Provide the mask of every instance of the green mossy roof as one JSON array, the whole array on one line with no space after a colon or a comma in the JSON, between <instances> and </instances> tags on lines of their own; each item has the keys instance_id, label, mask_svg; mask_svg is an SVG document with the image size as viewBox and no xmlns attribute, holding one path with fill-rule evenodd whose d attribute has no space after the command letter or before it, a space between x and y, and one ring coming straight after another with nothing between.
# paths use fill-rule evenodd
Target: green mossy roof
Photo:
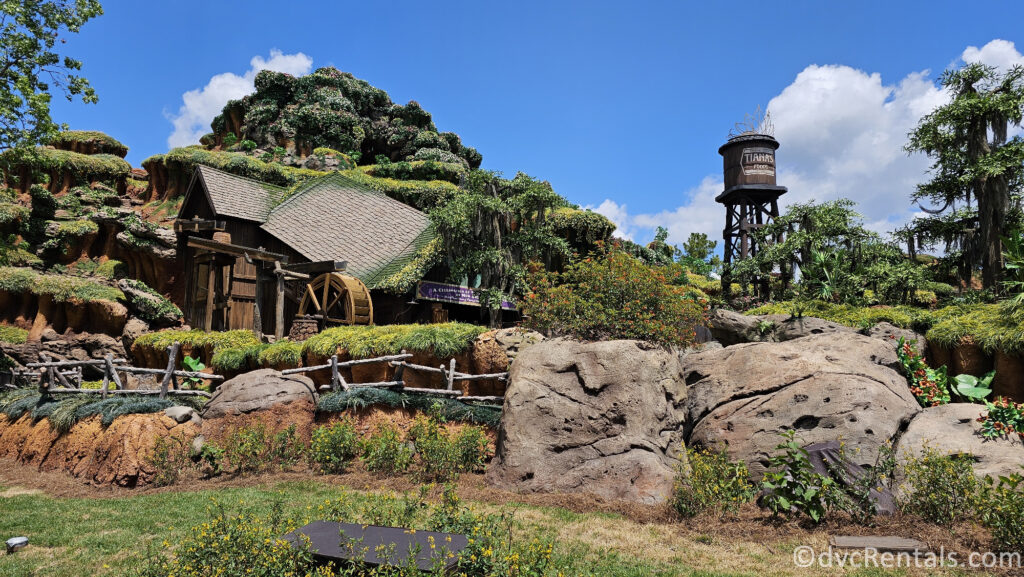
<instances>
[{"instance_id":1,"label":"green mossy roof","mask_svg":"<svg viewBox=\"0 0 1024 577\"><path fill-rule=\"evenodd\" d=\"M92 143L98 145L102 153L111 154L123 158L127 155L129 148L116 139L102 132L96 131L86 131L70 130L59 133L49 142L57 148L62 148L73 143Z\"/></svg>"}]
</instances>

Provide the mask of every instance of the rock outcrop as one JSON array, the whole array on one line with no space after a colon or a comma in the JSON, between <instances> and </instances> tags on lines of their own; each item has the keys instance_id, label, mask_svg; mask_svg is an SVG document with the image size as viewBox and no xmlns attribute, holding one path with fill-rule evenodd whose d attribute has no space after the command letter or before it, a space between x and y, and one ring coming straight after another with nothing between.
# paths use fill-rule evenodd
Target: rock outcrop
<instances>
[{"instance_id":1,"label":"rock outcrop","mask_svg":"<svg viewBox=\"0 0 1024 577\"><path fill-rule=\"evenodd\" d=\"M892 440L920 409L908 388L905 378L895 370L898 360L890 343L851 332L836 332L805 337L781 343L749 343L689 355L683 358L683 374L687 386L687 435L689 443L726 450L732 458L745 461L754 475L763 472L780 439L780 433L793 428L803 443L842 440L858 465L874 464L881 443Z\"/></svg>"},{"instance_id":2,"label":"rock outcrop","mask_svg":"<svg viewBox=\"0 0 1024 577\"><path fill-rule=\"evenodd\" d=\"M100 416L91 417L74 425L69 432L60 435L51 428L47 419L34 421L29 414L13 422L0 415L0 455L43 470L62 470L95 484L111 484L128 487L133 487L149 483L156 472L148 459L158 438L176 437L186 444L198 434L198 428L192 420L180 423L162 413L135 414L118 417L109 427L103 428Z\"/></svg>"},{"instance_id":3,"label":"rock outcrop","mask_svg":"<svg viewBox=\"0 0 1024 577\"><path fill-rule=\"evenodd\" d=\"M317 398L316 387L309 378L299 375L282 376L280 372L270 369L263 369L242 374L222 383L204 407L202 413L202 434L206 440L219 440L236 429L261 422L271 433L295 424L301 438L308 438L312 429Z\"/></svg>"},{"instance_id":4,"label":"rock outcrop","mask_svg":"<svg viewBox=\"0 0 1024 577\"><path fill-rule=\"evenodd\" d=\"M974 463L975 473L979 476L990 475L994 478L1015 473L1024 474L1024 444L1019 436L1009 436L993 439L986 439L980 433L980 425L976 420L984 411L984 406L967 403L954 403L935 407L925 408L911 423L901 438L896 449L897 456L903 463L911 458L921 456L927 448L943 454L957 454L970 455Z\"/></svg>"},{"instance_id":5,"label":"rock outcrop","mask_svg":"<svg viewBox=\"0 0 1024 577\"><path fill-rule=\"evenodd\" d=\"M686 388L682 380L678 355L637 341L609 341L584 344L562 338L538 343L522 351L513 364L498 436L496 455L486 475L491 483L510 490L534 492L585 492L608 498L651 503L663 501L671 492L676 465L683 459L681 430L685 412Z\"/></svg>"}]
</instances>

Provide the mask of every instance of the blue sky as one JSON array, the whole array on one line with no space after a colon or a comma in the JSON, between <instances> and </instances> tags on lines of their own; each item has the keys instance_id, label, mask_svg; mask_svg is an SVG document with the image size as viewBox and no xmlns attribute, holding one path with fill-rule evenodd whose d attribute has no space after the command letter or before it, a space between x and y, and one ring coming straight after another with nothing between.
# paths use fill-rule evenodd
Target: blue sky
<instances>
[{"instance_id":1,"label":"blue sky","mask_svg":"<svg viewBox=\"0 0 1024 577\"><path fill-rule=\"evenodd\" d=\"M924 158L909 158L900 150L915 120L946 97L933 85L943 69L967 58L1004 66L1022 60L1018 39L1024 2L925 2L509 2L241 2L208 0L164 2L104 1L105 15L87 24L80 34L68 37L66 52L80 59L101 100L98 105L58 102L54 117L77 129L103 130L130 146L129 161L137 167L144 157L168 150L176 116L180 123L209 114L210 107L231 90L241 90L259 66L278 66L290 71L333 65L386 90L397 103L415 99L432 114L439 129L453 131L484 154L484 167L511 175L520 170L546 180L571 201L600 210L618 223L622 234L646 242L657 225L667 226L675 243L694 229L719 238L725 212L711 200L721 187L721 159L716 152L735 122L759 105L769 105L782 146L778 153L779 183L790 187L789 201L854 197L872 228L885 231L915 214L907 197L927 166ZM183 94L196 90L201 104L183 108Z\"/></svg>"}]
</instances>

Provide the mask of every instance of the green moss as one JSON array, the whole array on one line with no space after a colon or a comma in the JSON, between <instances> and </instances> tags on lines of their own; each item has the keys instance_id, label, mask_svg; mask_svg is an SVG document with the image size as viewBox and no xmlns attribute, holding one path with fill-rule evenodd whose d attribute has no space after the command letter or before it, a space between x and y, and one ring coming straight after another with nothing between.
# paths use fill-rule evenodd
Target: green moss
<instances>
[{"instance_id":1,"label":"green moss","mask_svg":"<svg viewBox=\"0 0 1024 577\"><path fill-rule=\"evenodd\" d=\"M0 226L11 224L16 224L28 218L31 210L27 207L4 201L0 203Z\"/></svg>"},{"instance_id":2,"label":"green moss","mask_svg":"<svg viewBox=\"0 0 1024 577\"><path fill-rule=\"evenodd\" d=\"M393 294L403 294L411 290L426 274L432 267L440 261L443 254L443 248L441 238L435 237L418 251L408 263L397 272L377 283L374 288Z\"/></svg>"},{"instance_id":3,"label":"green moss","mask_svg":"<svg viewBox=\"0 0 1024 577\"><path fill-rule=\"evenodd\" d=\"M94 272L94 275L109 279L123 278L127 273L127 268L121 261L113 259L108 259L108 260L98 265Z\"/></svg>"},{"instance_id":4,"label":"green moss","mask_svg":"<svg viewBox=\"0 0 1024 577\"><path fill-rule=\"evenodd\" d=\"M259 354L266 345L258 344L253 345L229 348L225 347L217 348L211 359L210 364L218 370L223 371L240 372L254 370L259 367Z\"/></svg>"},{"instance_id":5,"label":"green moss","mask_svg":"<svg viewBox=\"0 0 1024 577\"><path fill-rule=\"evenodd\" d=\"M371 176L406 181L410 180L423 181L446 181L454 184L458 183L467 170L464 165L456 163L447 163L430 160L411 161L362 166L358 170Z\"/></svg>"},{"instance_id":6,"label":"green moss","mask_svg":"<svg viewBox=\"0 0 1024 577\"><path fill-rule=\"evenodd\" d=\"M182 330L168 330L143 335L135 341L135 345L146 347L162 351L175 342L197 349L212 347L214 354L220 349L234 349L259 345L259 341L251 331L245 330L239 330L220 332L207 332L197 329L188 331Z\"/></svg>"},{"instance_id":7,"label":"green moss","mask_svg":"<svg viewBox=\"0 0 1024 577\"><path fill-rule=\"evenodd\" d=\"M467 351L475 338L489 329L481 326L455 322L449 323L426 325L347 326L328 329L304 342L303 351L323 357L330 356L340 349L346 351L354 358L367 358L401 353L401 351L431 353L438 357L448 357Z\"/></svg>"},{"instance_id":8,"label":"green moss","mask_svg":"<svg viewBox=\"0 0 1024 577\"><path fill-rule=\"evenodd\" d=\"M155 164L163 164L169 169L178 169L187 175L191 174L197 165L209 166L233 174L280 186L291 186L322 175L323 172L285 166L271 162L265 162L242 153L206 150L193 147L176 148L165 154L152 156L143 161L143 166L151 166Z\"/></svg>"},{"instance_id":9,"label":"green moss","mask_svg":"<svg viewBox=\"0 0 1024 577\"><path fill-rule=\"evenodd\" d=\"M58 148L66 147L73 143L90 143L98 145L101 153L116 155L122 158L126 156L129 149L119 141L112 137L102 132L96 131L80 131L75 130L61 132L50 141L51 144Z\"/></svg>"},{"instance_id":10,"label":"green moss","mask_svg":"<svg viewBox=\"0 0 1024 577\"><path fill-rule=\"evenodd\" d=\"M36 170L44 172L56 171L60 172L68 171L74 174L78 182L93 180L111 181L127 177L130 173L131 167L123 158L109 154L86 155L66 150L43 148L38 148L32 151L10 150L0 155L0 159L13 165L26 164Z\"/></svg>"},{"instance_id":11,"label":"green moss","mask_svg":"<svg viewBox=\"0 0 1024 577\"><path fill-rule=\"evenodd\" d=\"M948 348L954 348L961 344L976 344L989 354L999 351L1012 354L1024 353L1024 320L1006 314L998 304L975 304L946 307L937 312L938 320L928 333L927 337L931 343Z\"/></svg>"},{"instance_id":12,"label":"green moss","mask_svg":"<svg viewBox=\"0 0 1024 577\"><path fill-rule=\"evenodd\" d=\"M12 344L21 344L26 342L28 333L27 330L16 327L4 325L0 325L0 342Z\"/></svg>"},{"instance_id":13,"label":"green moss","mask_svg":"<svg viewBox=\"0 0 1024 577\"><path fill-rule=\"evenodd\" d=\"M341 173L354 181L402 202L422 210L427 210L443 203L459 192L458 186L450 182L438 180L430 181L420 181L412 180L406 181L389 178L380 178L366 174L360 170L348 170Z\"/></svg>"},{"instance_id":14,"label":"green moss","mask_svg":"<svg viewBox=\"0 0 1024 577\"><path fill-rule=\"evenodd\" d=\"M14 293L19 292L31 292L35 294L51 296L56 302L63 302L73 299L84 301L106 300L111 301L124 301L124 294L116 288L108 285L82 278L58 275L41 274L30 269L14 267L0 267L0 290Z\"/></svg>"},{"instance_id":15,"label":"green moss","mask_svg":"<svg viewBox=\"0 0 1024 577\"><path fill-rule=\"evenodd\" d=\"M258 361L261 366L272 366L283 365L297 367L301 361L303 347L301 343L294 342L287 340L282 340L265 346L258 352Z\"/></svg>"},{"instance_id":16,"label":"green moss","mask_svg":"<svg viewBox=\"0 0 1024 577\"><path fill-rule=\"evenodd\" d=\"M128 284L130 288L148 294L151 298L140 297L136 298L131 297L131 293L128 294L129 303L137 313L139 317L148 322L153 322L163 319L174 318L178 319L182 317L182 313L180 309L162 295L148 286L144 282L132 279L126 279L121 282Z\"/></svg>"}]
</instances>

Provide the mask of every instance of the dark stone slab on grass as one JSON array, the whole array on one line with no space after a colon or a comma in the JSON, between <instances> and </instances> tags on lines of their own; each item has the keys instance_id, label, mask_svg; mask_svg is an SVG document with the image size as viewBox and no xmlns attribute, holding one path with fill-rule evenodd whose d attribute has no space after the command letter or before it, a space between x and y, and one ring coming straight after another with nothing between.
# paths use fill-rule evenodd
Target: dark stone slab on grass
<instances>
[{"instance_id":1,"label":"dark stone slab on grass","mask_svg":"<svg viewBox=\"0 0 1024 577\"><path fill-rule=\"evenodd\" d=\"M387 565L403 565L407 563L411 555L415 555L416 565L420 570L427 571L434 569L439 562L446 571L457 565L459 553L468 546L468 539L465 535L448 533L414 530L402 528L323 521L315 521L287 534L283 537L294 545L299 544L302 534L308 538L314 557L320 562L361 563L374 566Z\"/></svg>"}]
</instances>

